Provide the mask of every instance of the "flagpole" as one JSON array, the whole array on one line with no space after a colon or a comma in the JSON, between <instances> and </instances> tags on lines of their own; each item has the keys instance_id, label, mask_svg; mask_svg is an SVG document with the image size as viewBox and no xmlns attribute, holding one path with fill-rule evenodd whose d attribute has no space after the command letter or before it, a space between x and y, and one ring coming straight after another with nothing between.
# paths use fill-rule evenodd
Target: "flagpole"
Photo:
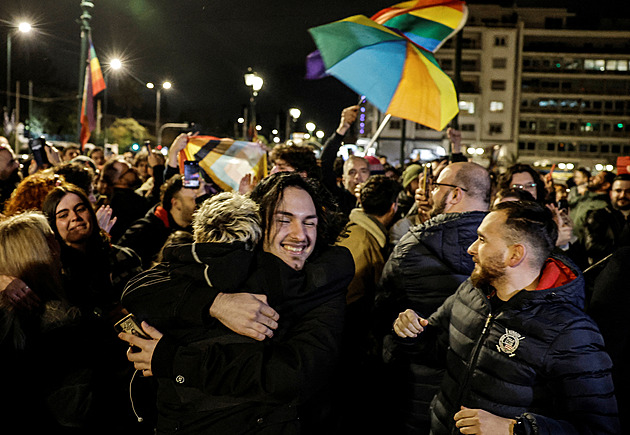
<instances>
[{"instance_id":1,"label":"flagpole","mask_svg":"<svg viewBox=\"0 0 630 435\"><path fill-rule=\"evenodd\" d=\"M82 13L80 17L81 29L81 44L79 72L78 91L77 97L78 101L77 120L77 142L80 142L82 105L83 93L83 89L85 80L85 76L87 57L87 42L91 29L89 24L91 19L90 11L94 6L93 1L81 0L80 6L82 10Z\"/></svg>"},{"instance_id":2,"label":"flagpole","mask_svg":"<svg viewBox=\"0 0 630 435\"><path fill-rule=\"evenodd\" d=\"M391 114L387 114L384 118L374 135L365 149L364 154L367 155L368 150L371 148L388 122L391 117Z\"/></svg>"}]
</instances>

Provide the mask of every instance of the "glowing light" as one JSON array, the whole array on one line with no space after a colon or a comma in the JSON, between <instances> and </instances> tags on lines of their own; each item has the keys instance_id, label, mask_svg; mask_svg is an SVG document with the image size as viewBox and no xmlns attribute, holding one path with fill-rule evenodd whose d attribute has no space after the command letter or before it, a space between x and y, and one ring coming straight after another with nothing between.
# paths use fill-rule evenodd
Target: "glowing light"
<instances>
[{"instance_id":1,"label":"glowing light","mask_svg":"<svg viewBox=\"0 0 630 435\"><path fill-rule=\"evenodd\" d=\"M467 153L470 155L474 155L475 153L475 148L471 147L467 148Z\"/></svg>"},{"instance_id":2,"label":"glowing light","mask_svg":"<svg viewBox=\"0 0 630 435\"><path fill-rule=\"evenodd\" d=\"M273 135L277 135L278 134L278 130L277 129L273 129L272 132Z\"/></svg>"},{"instance_id":3,"label":"glowing light","mask_svg":"<svg viewBox=\"0 0 630 435\"><path fill-rule=\"evenodd\" d=\"M137 143L134 143L133 145L132 143L131 150L135 152L139 151L140 147L141 146Z\"/></svg>"},{"instance_id":4,"label":"glowing light","mask_svg":"<svg viewBox=\"0 0 630 435\"><path fill-rule=\"evenodd\" d=\"M156 86L152 83L150 82L146 84L146 86L148 89L152 89Z\"/></svg>"},{"instance_id":5,"label":"glowing light","mask_svg":"<svg viewBox=\"0 0 630 435\"><path fill-rule=\"evenodd\" d=\"M568 163L566 166L567 170L573 170L575 166L574 165L573 163Z\"/></svg>"},{"instance_id":6,"label":"glowing light","mask_svg":"<svg viewBox=\"0 0 630 435\"><path fill-rule=\"evenodd\" d=\"M319 139L323 139L325 135L325 133L321 130L320 130L316 132L316 137Z\"/></svg>"},{"instance_id":7,"label":"glowing light","mask_svg":"<svg viewBox=\"0 0 630 435\"><path fill-rule=\"evenodd\" d=\"M605 167L601 164L597 164L596 163L595 168L598 171L602 171L604 168Z\"/></svg>"},{"instance_id":8,"label":"glowing light","mask_svg":"<svg viewBox=\"0 0 630 435\"><path fill-rule=\"evenodd\" d=\"M566 168L566 164L564 163L559 163L558 166L559 169L564 170Z\"/></svg>"},{"instance_id":9,"label":"glowing light","mask_svg":"<svg viewBox=\"0 0 630 435\"><path fill-rule=\"evenodd\" d=\"M258 131L262 130L262 126L260 125L256 125L256 127L255 127L257 131Z\"/></svg>"},{"instance_id":10,"label":"glowing light","mask_svg":"<svg viewBox=\"0 0 630 435\"><path fill-rule=\"evenodd\" d=\"M273 140L274 143L278 143L280 142L280 138L278 137L274 137Z\"/></svg>"},{"instance_id":11,"label":"glowing light","mask_svg":"<svg viewBox=\"0 0 630 435\"><path fill-rule=\"evenodd\" d=\"M32 29L32 27L30 23L26 22L20 22L18 26L18 30L23 33L27 33L31 31Z\"/></svg>"},{"instance_id":12,"label":"glowing light","mask_svg":"<svg viewBox=\"0 0 630 435\"><path fill-rule=\"evenodd\" d=\"M163 88L166 89L170 89L172 87L172 83L168 81L165 81L162 85Z\"/></svg>"},{"instance_id":13,"label":"glowing light","mask_svg":"<svg viewBox=\"0 0 630 435\"><path fill-rule=\"evenodd\" d=\"M475 152L477 153L475 154L482 155L484 153L484 149L482 148L476 148Z\"/></svg>"},{"instance_id":14,"label":"glowing light","mask_svg":"<svg viewBox=\"0 0 630 435\"><path fill-rule=\"evenodd\" d=\"M311 133L316 129L316 125L312 122L307 122L305 126L307 130Z\"/></svg>"},{"instance_id":15,"label":"glowing light","mask_svg":"<svg viewBox=\"0 0 630 435\"><path fill-rule=\"evenodd\" d=\"M299 118L301 115L301 111L297 108L290 108L289 111L290 116L295 120Z\"/></svg>"},{"instance_id":16,"label":"glowing light","mask_svg":"<svg viewBox=\"0 0 630 435\"><path fill-rule=\"evenodd\" d=\"M609 164L607 165L605 166L607 167L605 167L607 171L612 171L614 169L613 165Z\"/></svg>"},{"instance_id":17,"label":"glowing light","mask_svg":"<svg viewBox=\"0 0 630 435\"><path fill-rule=\"evenodd\" d=\"M304 139L310 139L311 135L310 137L310 134L306 133L305 135L304 133Z\"/></svg>"},{"instance_id":18,"label":"glowing light","mask_svg":"<svg viewBox=\"0 0 630 435\"><path fill-rule=\"evenodd\" d=\"M243 124L244 123L244 119L243 117L239 117L237 121L239 124Z\"/></svg>"},{"instance_id":19,"label":"glowing light","mask_svg":"<svg viewBox=\"0 0 630 435\"><path fill-rule=\"evenodd\" d=\"M118 70L122 68L122 63L120 59L116 58L111 60L109 66L114 70Z\"/></svg>"}]
</instances>

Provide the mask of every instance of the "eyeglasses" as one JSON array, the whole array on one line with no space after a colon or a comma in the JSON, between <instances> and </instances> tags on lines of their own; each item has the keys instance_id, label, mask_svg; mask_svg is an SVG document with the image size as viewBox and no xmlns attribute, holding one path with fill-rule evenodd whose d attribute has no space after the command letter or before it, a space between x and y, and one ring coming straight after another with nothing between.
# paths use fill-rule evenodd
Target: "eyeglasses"
<instances>
[{"instance_id":1,"label":"eyeglasses","mask_svg":"<svg viewBox=\"0 0 630 435\"><path fill-rule=\"evenodd\" d=\"M441 186L445 186L449 187L458 188L467 193L468 189L455 185L445 183L441 183L433 182L432 185L432 190L436 190Z\"/></svg>"},{"instance_id":2,"label":"eyeglasses","mask_svg":"<svg viewBox=\"0 0 630 435\"><path fill-rule=\"evenodd\" d=\"M538 185L535 183L529 183L525 184L513 184L512 183L511 188L516 189L523 189L530 188L534 188Z\"/></svg>"}]
</instances>

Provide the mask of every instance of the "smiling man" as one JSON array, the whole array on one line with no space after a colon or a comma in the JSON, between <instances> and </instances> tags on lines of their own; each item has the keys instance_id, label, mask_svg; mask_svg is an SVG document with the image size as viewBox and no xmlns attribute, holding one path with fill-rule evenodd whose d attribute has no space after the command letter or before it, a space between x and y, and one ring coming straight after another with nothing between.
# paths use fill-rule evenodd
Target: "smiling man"
<instances>
[{"instance_id":1,"label":"smiling man","mask_svg":"<svg viewBox=\"0 0 630 435\"><path fill-rule=\"evenodd\" d=\"M329 433L332 423L319 413L329 408L331 378L339 351L344 316L346 288L355 271L352 257L346 248L331 246L342 228L323 189L314 181L293 172L274 174L262 180L251 193L251 198L259 207L262 238L253 252L234 243L199 243L177 246L163 252L168 262L146 271L133 280L123 296L123 305L140 319L148 321L142 325L154 340L146 340L122 333L120 338L141 349L127 355L136 368L158 379L158 433L302 433L301 426L311 433ZM211 227L235 230L240 226L253 224L225 212L208 216L217 222ZM198 237L201 215L194 215L195 241ZM222 255L206 256L208 251L222 251Z\"/></svg>"},{"instance_id":2,"label":"smiling man","mask_svg":"<svg viewBox=\"0 0 630 435\"><path fill-rule=\"evenodd\" d=\"M467 249L476 265L471 276L427 321L411 309L401 313L394 324L395 333L405 341L400 344L415 348L415 356L446 365L446 375L432 407L431 433L438 435L455 433L507 435L534 434L620 433L611 372L612 363L604 348L604 342L595 323L584 312L584 279L574 264L560 257L550 256L557 237L557 227L548 208L533 202L512 201L499 204L484 219L477 232L479 238Z\"/></svg>"}]
</instances>

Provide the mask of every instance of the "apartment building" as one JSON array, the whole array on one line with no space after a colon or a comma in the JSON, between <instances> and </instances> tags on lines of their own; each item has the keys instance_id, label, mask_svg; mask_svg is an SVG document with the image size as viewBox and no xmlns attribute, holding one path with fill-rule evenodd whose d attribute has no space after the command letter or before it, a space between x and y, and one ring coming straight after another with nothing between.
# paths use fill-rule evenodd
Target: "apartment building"
<instances>
[{"instance_id":1,"label":"apartment building","mask_svg":"<svg viewBox=\"0 0 630 435\"><path fill-rule=\"evenodd\" d=\"M467 154L482 163L492 156L505 166L516 160L545 168L553 164L562 169L584 166L591 168L615 164L617 156L630 154L630 31L605 31L568 29L573 14L564 9L550 8L507 8L494 5L469 5L469 21L462 32L459 97L460 112L458 121ZM449 152L445 132L436 132L408 121L393 118L380 136L378 153L386 154L396 162L401 154L402 123L406 122L404 154L440 155ZM454 77L456 60L455 42L453 38L435 54L445 72ZM367 110L365 136L369 137L375 130L382 116L377 110Z\"/></svg>"}]
</instances>

